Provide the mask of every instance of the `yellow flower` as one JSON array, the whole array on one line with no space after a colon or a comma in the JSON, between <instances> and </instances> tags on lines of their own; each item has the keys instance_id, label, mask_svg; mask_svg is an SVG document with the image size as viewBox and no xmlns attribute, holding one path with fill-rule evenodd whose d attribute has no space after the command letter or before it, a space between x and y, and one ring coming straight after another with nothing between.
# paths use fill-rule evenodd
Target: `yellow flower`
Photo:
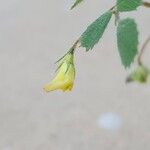
<instances>
[{"instance_id":1,"label":"yellow flower","mask_svg":"<svg viewBox=\"0 0 150 150\"><path fill-rule=\"evenodd\" d=\"M57 64L57 69L55 78L51 81L51 83L45 85L44 88L45 91L48 92L60 89L60 90L67 91L67 90L70 91L72 89L75 77L75 69L73 59L73 54L69 53L61 59Z\"/></svg>"}]
</instances>

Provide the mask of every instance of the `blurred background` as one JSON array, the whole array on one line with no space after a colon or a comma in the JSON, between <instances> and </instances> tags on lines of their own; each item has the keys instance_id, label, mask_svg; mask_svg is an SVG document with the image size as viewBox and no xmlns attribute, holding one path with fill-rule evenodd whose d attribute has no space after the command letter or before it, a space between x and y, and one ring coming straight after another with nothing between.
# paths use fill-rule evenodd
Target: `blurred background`
<instances>
[{"instance_id":1,"label":"blurred background","mask_svg":"<svg viewBox=\"0 0 150 150\"><path fill-rule=\"evenodd\" d=\"M86 53L84 48L80 48L76 53L75 61L76 67L76 78L74 87L72 92L64 93L60 91L51 92L47 94L42 89L44 84L50 81L53 77L55 69L54 62L64 54L90 23L115 4L115 0L86 0L78 7L71 11L69 9L74 0L0 0L0 95L0 150L100 150L150 150L150 144L150 83L144 85L140 85L136 83L130 84L125 84L125 79L130 71L129 69L125 70L121 63L117 49L116 38L116 28L114 24L114 16L112 19L100 43L96 45L92 51ZM127 16L136 18L139 27L140 37L140 42L139 49L149 35L150 18L148 9L140 7L137 12L125 13L121 14L122 19ZM150 56L149 45L144 56L144 63L150 67Z\"/></svg>"}]
</instances>

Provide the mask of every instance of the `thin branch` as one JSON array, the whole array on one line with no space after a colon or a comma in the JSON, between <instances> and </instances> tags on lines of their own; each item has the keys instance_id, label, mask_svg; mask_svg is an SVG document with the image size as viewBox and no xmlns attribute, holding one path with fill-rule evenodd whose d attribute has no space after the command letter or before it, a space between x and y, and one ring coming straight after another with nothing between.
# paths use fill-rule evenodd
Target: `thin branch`
<instances>
[{"instance_id":1,"label":"thin branch","mask_svg":"<svg viewBox=\"0 0 150 150\"><path fill-rule=\"evenodd\" d=\"M150 37L148 37L146 41L144 43L141 49L138 59L138 64L141 65L142 65L142 58L143 54L145 51L146 47L150 41Z\"/></svg>"},{"instance_id":2,"label":"thin branch","mask_svg":"<svg viewBox=\"0 0 150 150\"><path fill-rule=\"evenodd\" d=\"M150 8L150 3L148 2L143 2L143 6Z\"/></svg>"}]
</instances>

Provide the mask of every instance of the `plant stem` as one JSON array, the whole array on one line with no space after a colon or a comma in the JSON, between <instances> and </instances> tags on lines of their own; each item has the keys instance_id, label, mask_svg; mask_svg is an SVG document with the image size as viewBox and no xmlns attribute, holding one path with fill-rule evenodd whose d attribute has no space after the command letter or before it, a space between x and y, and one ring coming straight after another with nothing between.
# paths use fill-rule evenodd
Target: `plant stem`
<instances>
[{"instance_id":1,"label":"plant stem","mask_svg":"<svg viewBox=\"0 0 150 150\"><path fill-rule=\"evenodd\" d=\"M70 49L68 53L72 53L73 54L79 42L79 38L73 45Z\"/></svg>"},{"instance_id":2,"label":"plant stem","mask_svg":"<svg viewBox=\"0 0 150 150\"><path fill-rule=\"evenodd\" d=\"M148 2L143 2L143 6L150 8L150 3Z\"/></svg>"},{"instance_id":3,"label":"plant stem","mask_svg":"<svg viewBox=\"0 0 150 150\"><path fill-rule=\"evenodd\" d=\"M55 64L59 62L61 60L69 53L71 53L73 55L78 43L79 43L79 40L77 40L69 50L69 51L58 60L55 62Z\"/></svg>"},{"instance_id":4,"label":"plant stem","mask_svg":"<svg viewBox=\"0 0 150 150\"><path fill-rule=\"evenodd\" d=\"M150 41L150 37L148 37L146 41L144 43L141 49L138 59L138 64L141 65L142 65L142 58L143 54L145 51L147 45Z\"/></svg>"}]
</instances>

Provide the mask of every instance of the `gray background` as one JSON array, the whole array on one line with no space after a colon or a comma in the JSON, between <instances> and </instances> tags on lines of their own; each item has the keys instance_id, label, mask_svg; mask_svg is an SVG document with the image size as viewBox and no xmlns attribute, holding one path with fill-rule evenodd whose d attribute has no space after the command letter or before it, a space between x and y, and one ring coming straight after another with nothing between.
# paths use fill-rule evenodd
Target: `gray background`
<instances>
[{"instance_id":1,"label":"gray background","mask_svg":"<svg viewBox=\"0 0 150 150\"><path fill-rule=\"evenodd\" d=\"M0 0L0 95L0 150L100 150L150 150L150 84L143 85L135 84L126 85L124 81L129 71L124 69L120 61L116 46L116 41L114 21L114 16L101 42L91 51L87 53L81 47L76 53L75 61L76 67L76 78L74 87L72 92L66 93L59 91L52 92L47 94L42 90L43 85L51 80L53 76L55 68L54 63L59 57L61 57L92 21L105 11L114 5L115 0L87 0L78 7L72 11L68 9L71 4L71 0ZM144 40L148 37L150 24L149 17L149 9L139 8L137 12L127 13L120 15L124 17L127 15L134 16L138 22L140 34L140 47ZM109 112L114 113L121 117L122 123L119 129L112 131L102 128L97 123L101 115ZM150 53L147 51L144 56L145 64L150 65Z\"/></svg>"}]
</instances>

